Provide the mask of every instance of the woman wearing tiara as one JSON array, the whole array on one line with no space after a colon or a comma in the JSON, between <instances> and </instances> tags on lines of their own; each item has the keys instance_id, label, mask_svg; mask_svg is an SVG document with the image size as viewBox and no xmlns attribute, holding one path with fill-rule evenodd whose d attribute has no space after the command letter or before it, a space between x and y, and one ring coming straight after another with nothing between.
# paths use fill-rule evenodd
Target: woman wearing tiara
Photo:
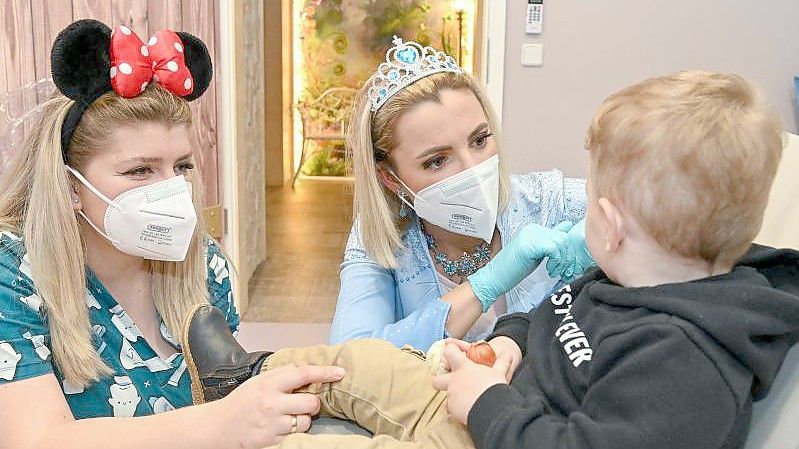
<instances>
[{"instance_id":1,"label":"woman wearing tiara","mask_svg":"<svg viewBox=\"0 0 799 449\"><path fill-rule=\"evenodd\" d=\"M477 340L491 331L497 315L531 309L558 284L582 272L592 262L587 253L581 226L572 226L586 213L584 181L565 179L558 172L536 173L511 178L505 173L498 146L498 126L484 94L476 82L443 53L396 37L384 63L360 91L347 137L355 168L355 221L341 272L341 291L331 338L336 345L282 349L264 358L252 372L269 373L291 365L338 365L346 370L345 377L334 383L314 383L297 391L316 393L321 401L320 414L354 421L376 435L374 439L348 435L289 435L280 445L286 448L474 448L468 429L447 414L447 394L432 389L433 376L442 366L419 352L445 336ZM234 339L220 340L222 331L211 333L207 329L224 327L224 316L208 305L187 319L183 340L193 382L205 398L214 398L229 392L213 390L215 385L236 386L248 377L228 375L229 368L216 370L217 360L249 359ZM478 374L482 380L509 381L522 359L519 346L508 337L499 336L490 341L497 363ZM468 343L453 341L462 352L468 350Z\"/></svg>"},{"instance_id":2,"label":"woman wearing tiara","mask_svg":"<svg viewBox=\"0 0 799 449\"><path fill-rule=\"evenodd\" d=\"M352 157L355 179L354 223L340 270L341 286L329 342L335 343L357 338L383 338L400 347L407 344L426 351L434 341L450 336L473 342L487 335L500 315L531 310L560 283L582 273L593 262L585 249L582 221L586 205L585 180L565 178L558 170L509 177L504 165L498 122L482 87L443 52L395 37L393 47L386 53L386 60L360 90L348 132L348 148Z\"/></svg>"}]
</instances>

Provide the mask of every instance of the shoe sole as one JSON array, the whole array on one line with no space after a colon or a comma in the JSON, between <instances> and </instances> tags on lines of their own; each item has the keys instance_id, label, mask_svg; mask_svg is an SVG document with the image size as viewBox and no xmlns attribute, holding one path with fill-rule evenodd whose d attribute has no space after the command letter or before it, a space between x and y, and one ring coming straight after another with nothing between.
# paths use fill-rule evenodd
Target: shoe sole
<instances>
[{"instance_id":1,"label":"shoe sole","mask_svg":"<svg viewBox=\"0 0 799 449\"><path fill-rule=\"evenodd\" d=\"M193 360L189 343L189 330L192 319L198 310L204 307L214 307L208 304L198 304L191 309L187 316L189 317L184 321L181 333L181 340L184 357L190 376L190 383L192 399L194 405L204 404L206 400L198 369Z\"/></svg>"}]
</instances>

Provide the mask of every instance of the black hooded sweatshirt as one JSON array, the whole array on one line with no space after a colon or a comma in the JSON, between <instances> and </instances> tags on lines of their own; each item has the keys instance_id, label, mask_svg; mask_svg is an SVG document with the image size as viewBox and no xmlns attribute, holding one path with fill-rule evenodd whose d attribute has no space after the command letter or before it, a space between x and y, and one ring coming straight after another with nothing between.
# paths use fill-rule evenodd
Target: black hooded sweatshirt
<instances>
[{"instance_id":1,"label":"black hooded sweatshirt","mask_svg":"<svg viewBox=\"0 0 799 449\"><path fill-rule=\"evenodd\" d=\"M544 448L617 449L710 449L743 447L748 433L752 401L765 397L789 348L799 337L799 252L775 249L754 245L730 273L686 282L639 288L624 288L610 281L598 268L554 293L532 313L508 315L498 322L492 337L503 335L515 340L525 355L510 384L495 385L482 394L468 414L468 427L478 449Z\"/></svg>"}]
</instances>

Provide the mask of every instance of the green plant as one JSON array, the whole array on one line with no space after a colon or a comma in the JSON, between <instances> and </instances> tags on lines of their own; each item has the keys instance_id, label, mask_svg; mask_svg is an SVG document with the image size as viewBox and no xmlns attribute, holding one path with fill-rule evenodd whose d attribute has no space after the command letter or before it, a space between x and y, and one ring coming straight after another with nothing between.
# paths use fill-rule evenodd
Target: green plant
<instances>
[{"instance_id":1,"label":"green plant","mask_svg":"<svg viewBox=\"0 0 799 449\"><path fill-rule=\"evenodd\" d=\"M316 151L310 157L303 166L302 173L309 176L346 176L347 172L347 164L344 156L343 145L330 145Z\"/></svg>"}]
</instances>

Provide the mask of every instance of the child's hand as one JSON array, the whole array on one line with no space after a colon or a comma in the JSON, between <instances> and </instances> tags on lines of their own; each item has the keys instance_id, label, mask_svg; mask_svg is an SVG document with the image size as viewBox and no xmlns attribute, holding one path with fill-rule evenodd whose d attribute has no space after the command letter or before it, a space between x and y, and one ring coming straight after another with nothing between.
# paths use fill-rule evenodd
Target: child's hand
<instances>
[{"instance_id":1,"label":"child's hand","mask_svg":"<svg viewBox=\"0 0 799 449\"><path fill-rule=\"evenodd\" d=\"M451 369L450 373L436 376L433 381L433 388L442 391L448 391L448 411L453 418L464 425L467 423L468 415L475 402L487 389L496 384L507 384L506 376L510 363L509 355L500 356L492 367L477 364L469 360L457 344L447 344L444 353L444 358Z\"/></svg>"},{"instance_id":2,"label":"child's hand","mask_svg":"<svg viewBox=\"0 0 799 449\"><path fill-rule=\"evenodd\" d=\"M508 337L502 336L491 339L488 343L493 348L497 358L507 357L510 361L507 372L505 374L506 380L510 382L516 370L520 364L522 359L522 352L517 343Z\"/></svg>"},{"instance_id":3,"label":"child's hand","mask_svg":"<svg viewBox=\"0 0 799 449\"><path fill-rule=\"evenodd\" d=\"M468 351L472 348L474 344L461 340L450 337L433 343L426 353L426 359L428 368L433 375L440 375L450 372L450 368L446 360L443 355L445 349L447 345L454 345L468 356Z\"/></svg>"}]
</instances>

